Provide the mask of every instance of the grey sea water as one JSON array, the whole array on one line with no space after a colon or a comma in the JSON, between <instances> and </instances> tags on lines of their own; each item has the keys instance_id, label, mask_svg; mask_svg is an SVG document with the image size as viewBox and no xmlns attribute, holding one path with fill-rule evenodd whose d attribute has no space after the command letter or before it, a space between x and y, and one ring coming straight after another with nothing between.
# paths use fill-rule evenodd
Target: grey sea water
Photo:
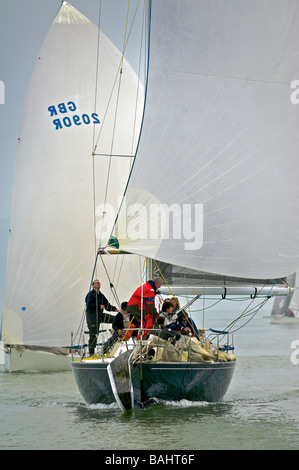
<instances>
[{"instance_id":1,"label":"grey sea water","mask_svg":"<svg viewBox=\"0 0 299 470\"><path fill-rule=\"evenodd\" d=\"M121 412L117 406L87 405L78 391L72 372L50 373L0 373L0 449L36 449L129 450L164 450L171 451L236 449L299 450L299 363L299 346L294 350L294 342L299 340L299 326L270 324L270 306L262 310L245 326L235 333L237 364L232 383L224 400L220 403L165 402L144 410L134 410L128 413ZM207 314L205 318L205 327L224 328L235 315L235 303L223 303L216 307L216 312Z\"/></svg>"}]
</instances>

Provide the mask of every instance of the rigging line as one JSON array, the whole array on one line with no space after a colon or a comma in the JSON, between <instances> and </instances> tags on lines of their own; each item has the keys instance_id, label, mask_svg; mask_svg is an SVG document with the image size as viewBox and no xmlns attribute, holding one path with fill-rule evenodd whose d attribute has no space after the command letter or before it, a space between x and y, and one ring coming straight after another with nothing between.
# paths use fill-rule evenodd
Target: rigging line
<instances>
[{"instance_id":1,"label":"rigging line","mask_svg":"<svg viewBox=\"0 0 299 470\"><path fill-rule=\"evenodd\" d=\"M214 303L208 306L205 306L204 308L193 310L193 313L203 312L201 311L205 310L209 309L213 307L220 302L224 301L223 300L222 298L218 300Z\"/></svg>"},{"instance_id":2,"label":"rigging line","mask_svg":"<svg viewBox=\"0 0 299 470\"><path fill-rule=\"evenodd\" d=\"M127 31L129 12L130 4L130 0L128 0L128 4L127 11L126 21L124 37L123 48L121 61L119 74L119 78L116 103L115 110L113 127L112 136L111 142L110 153L112 155L113 153L114 140L115 136L116 125L119 107L119 103L120 91L122 79L123 65L126 42ZM110 178L111 166L112 160L112 156L109 156L109 161L107 174L104 201L104 209L103 214L105 213L105 209L107 201L108 189ZM101 229L99 237L100 241L102 239L102 235L104 223L104 216L102 219Z\"/></svg>"},{"instance_id":3,"label":"rigging line","mask_svg":"<svg viewBox=\"0 0 299 470\"><path fill-rule=\"evenodd\" d=\"M255 307L249 310L248 309L251 304L252 304L253 300L252 301L239 316L228 325L224 330L227 331L231 332L231 330L237 322L246 317L250 315L252 315L254 316L256 312L256 308L259 307L261 308L264 305L265 301L264 299L260 304L259 304Z\"/></svg>"},{"instance_id":4,"label":"rigging line","mask_svg":"<svg viewBox=\"0 0 299 470\"><path fill-rule=\"evenodd\" d=\"M105 122L108 111L111 101L113 92L115 88L120 71L122 60L121 60L120 64L119 64L115 78L108 101L104 114L104 116L102 120L102 125L99 131L99 133L96 142L94 146L94 154L95 152L97 147L101 136L101 134L103 127L104 122ZM127 38L125 49L126 49L132 30L133 26L136 16L140 0L139 0L133 18Z\"/></svg>"},{"instance_id":5,"label":"rigging line","mask_svg":"<svg viewBox=\"0 0 299 470\"><path fill-rule=\"evenodd\" d=\"M252 314L251 318L248 318L250 319L238 328L236 330L230 331L230 333L234 333L238 331L249 323L259 311L264 305L268 302L269 298L266 298L261 304L257 310Z\"/></svg>"},{"instance_id":6,"label":"rigging line","mask_svg":"<svg viewBox=\"0 0 299 470\"><path fill-rule=\"evenodd\" d=\"M86 311L84 307L79 324L78 328L74 336L73 337L73 344L75 344L75 340L76 342L77 338L79 338L78 341L80 341L80 335L81 335L84 328L85 314Z\"/></svg>"},{"instance_id":7,"label":"rigging line","mask_svg":"<svg viewBox=\"0 0 299 470\"><path fill-rule=\"evenodd\" d=\"M228 326L225 330L226 331L231 332L231 328L240 320L245 318L249 316L254 316L260 308L262 308L265 303L266 303L268 299L264 299L261 303L256 306L248 311L247 312L245 311L229 325ZM250 318L249 322L251 320ZM232 333L234 332L233 330ZM235 331L237 331L236 329Z\"/></svg>"},{"instance_id":8,"label":"rigging line","mask_svg":"<svg viewBox=\"0 0 299 470\"><path fill-rule=\"evenodd\" d=\"M123 268L125 256L123 255L121 258L120 264L119 271L116 281L116 285L118 286L120 281L120 278ZM117 260L115 266L114 278L116 278L116 271L117 267L119 264L119 257L118 255Z\"/></svg>"},{"instance_id":9,"label":"rigging line","mask_svg":"<svg viewBox=\"0 0 299 470\"><path fill-rule=\"evenodd\" d=\"M109 281L111 290L115 300L118 306L119 309L120 307L120 302L113 284L110 277L107 269L102 256L100 253L100 258L102 262L105 272Z\"/></svg>"},{"instance_id":10,"label":"rigging line","mask_svg":"<svg viewBox=\"0 0 299 470\"><path fill-rule=\"evenodd\" d=\"M147 259L145 256L144 258L142 270L142 276L141 280L140 285L141 286L143 282L146 282L147 274Z\"/></svg>"},{"instance_id":11,"label":"rigging line","mask_svg":"<svg viewBox=\"0 0 299 470\"><path fill-rule=\"evenodd\" d=\"M121 62L120 66L119 79L118 90L117 95L116 110L114 119L114 123L112 136L111 149L111 155L113 149L115 132L117 116L118 112L118 108L120 92L121 83L122 79L123 67L124 56L126 44L127 29L128 25L128 21L130 5L130 0L128 0L127 14L126 19L125 29L123 47ZM111 159L110 157L110 160L108 172L108 178L109 178ZM105 196L105 202L106 200L106 194ZM106 189L107 191L107 188L108 184L107 184Z\"/></svg>"},{"instance_id":12,"label":"rigging line","mask_svg":"<svg viewBox=\"0 0 299 470\"><path fill-rule=\"evenodd\" d=\"M96 155L96 153L95 153L100 139L103 127L104 124L107 116L108 111L112 98L113 93L115 88L118 76L119 76L120 66L119 66L117 71L113 85L111 91L106 108L102 121L102 125L99 132L97 139L95 145L94 143L93 155Z\"/></svg>"},{"instance_id":13,"label":"rigging line","mask_svg":"<svg viewBox=\"0 0 299 470\"><path fill-rule=\"evenodd\" d=\"M155 259L153 259L154 262L164 282L167 286L172 296L175 297L175 296L166 280L163 275L162 272Z\"/></svg>"},{"instance_id":14,"label":"rigging line","mask_svg":"<svg viewBox=\"0 0 299 470\"><path fill-rule=\"evenodd\" d=\"M203 303L202 320L202 327L204 330L205 318L205 299L206 301L205 294L205 289L204 292L203 299ZM204 274L204 282L206 285L206 274Z\"/></svg>"},{"instance_id":15,"label":"rigging line","mask_svg":"<svg viewBox=\"0 0 299 470\"><path fill-rule=\"evenodd\" d=\"M135 155L128 179L123 196L122 201L119 207L117 215L115 219L114 224L111 231L111 236L114 230L117 223L121 208L122 208L123 202L128 189L129 181L130 181L138 149L140 142L141 137L141 133L144 122L145 110L147 94L149 75L149 65L150 43L151 17L151 1L150 1L147 15L148 21L147 43L145 47L147 46L145 57L146 64L145 77L145 92L144 99L143 112L141 124L138 141L136 148Z\"/></svg>"},{"instance_id":16,"label":"rigging line","mask_svg":"<svg viewBox=\"0 0 299 470\"><path fill-rule=\"evenodd\" d=\"M102 1L100 0L99 5L98 28L97 52L96 66L95 83L95 93L94 108L94 112L96 112L97 106L98 89L99 69L99 64L100 42L100 38L101 30L100 32L101 18L101 11ZM96 208L96 199L95 188L96 184L95 177L95 157L93 152L92 154L92 160L93 182L93 212L94 234L94 240L95 252L97 249L96 224L96 214L95 216ZM95 147L95 135L96 123L93 126L93 139L92 144L94 150Z\"/></svg>"},{"instance_id":17,"label":"rigging line","mask_svg":"<svg viewBox=\"0 0 299 470\"><path fill-rule=\"evenodd\" d=\"M189 317L190 317L192 321L192 315L191 306L195 300L198 300L199 298L199 296L196 296L193 300L192 302L192 298L188 303L188 317L187 321L191 328L191 332L193 331L194 333L195 338L197 335L198 337L197 339L199 339L199 337L196 332L193 330L192 326L191 322L189 321ZM187 285L187 277L185 272L183 275L184 283L185 288ZM189 300L189 294L187 294L187 300Z\"/></svg>"},{"instance_id":18,"label":"rigging line","mask_svg":"<svg viewBox=\"0 0 299 470\"><path fill-rule=\"evenodd\" d=\"M139 95L140 83L141 63L142 58L143 40L144 33L145 15L145 8L143 8L143 18L141 32L140 48L139 59L138 73L137 90L135 105L135 110L133 128L133 132L131 149L131 153L133 153L135 137L136 124L137 118L138 101ZM132 164L132 158L131 161L130 168L131 170ZM140 1L141 0L139 0L138 4L139 6ZM136 11L137 13L137 9L136 7Z\"/></svg>"},{"instance_id":19,"label":"rigging line","mask_svg":"<svg viewBox=\"0 0 299 470\"><path fill-rule=\"evenodd\" d=\"M119 260L119 256L116 256L116 258L113 272L112 277L112 278L114 281L117 287L120 274L120 270L119 273L118 279L116 279L117 267L118 269ZM124 257L124 255L122 255L122 260ZM121 270L121 267L120 268ZM116 283L115 281L116 280Z\"/></svg>"},{"instance_id":20,"label":"rigging line","mask_svg":"<svg viewBox=\"0 0 299 470\"><path fill-rule=\"evenodd\" d=\"M97 51L96 65L95 82L95 91L94 108L94 112L98 111L97 110L97 103L98 89L99 69L99 62L100 44L100 40L101 28L100 30L101 22L101 9L102 1L100 0L99 5L98 27ZM94 147L96 123L93 126L93 149Z\"/></svg>"},{"instance_id":21,"label":"rigging line","mask_svg":"<svg viewBox=\"0 0 299 470\"><path fill-rule=\"evenodd\" d=\"M112 279L115 280L114 284L113 284L115 291L117 290L114 285L118 286L120 278L124 260L124 255L119 255L117 256L116 257L116 262L115 260L114 270L112 275ZM110 301L110 297L111 291L108 297L109 303ZM118 277L117 274L117 269L119 268ZM119 267L119 260L121 264L120 267ZM112 294L113 296L113 291ZM119 303L121 304L120 301ZM120 260L121 258L121 261Z\"/></svg>"},{"instance_id":22,"label":"rigging line","mask_svg":"<svg viewBox=\"0 0 299 470\"><path fill-rule=\"evenodd\" d=\"M244 316L248 313L248 310L250 306L251 306L255 299L254 297L249 304L247 306L243 312L225 328L225 331L229 331L229 329L233 326ZM265 287L265 283L261 288L259 292ZM257 296L259 294L258 292Z\"/></svg>"},{"instance_id":23,"label":"rigging line","mask_svg":"<svg viewBox=\"0 0 299 470\"><path fill-rule=\"evenodd\" d=\"M271 297L267 296L263 301L256 306L251 309L247 311L247 310L254 300L254 298L242 313L225 328L224 331L230 332L232 334L238 331L249 323L263 306L264 306ZM241 319L249 316L250 314L251 316L248 321L235 330L231 331L231 328ZM273 288L275 283L274 283L269 292L270 293Z\"/></svg>"},{"instance_id":24,"label":"rigging line","mask_svg":"<svg viewBox=\"0 0 299 470\"><path fill-rule=\"evenodd\" d=\"M258 312L267 302L271 297L270 294L275 285L277 281L277 279L276 279L271 287L270 291L269 291L268 295L264 300L264 301L260 303L257 307L258 307L249 320L244 324L235 330L231 331L231 333L234 333L239 330L250 322ZM244 317L249 315L248 311L245 316L245 313L246 311L250 305L254 302L255 298L256 297L254 297L248 306L240 316L233 322L230 325L229 324L227 329L230 328L228 331L235 325L238 320ZM261 289L266 285L264 283L264 285Z\"/></svg>"},{"instance_id":25,"label":"rigging line","mask_svg":"<svg viewBox=\"0 0 299 470\"><path fill-rule=\"evenodd\" d=\"M127 31L128 21L130 5L130 0L128 0L127 14L126 19L125 31L123 45L122 57L121 64L121 72L119 73L122 73L123 62L125 49L126 45L126 39Z\"/></svg>"},{"instance_id":26,"label":"rigging line","mask_svg":"<svg viewBox=\"0 0 299 470\"><path fill-rule=\"evenodd\" d=\"M85 316L86 310L86 306L85 306L82 314L78 329L74 337L74 339L79 335L81 335L84 327L84 323L86 319L86 314ZM99 254L97 250L96 252L96 256L93 270L89 287L89 293L91 290L92 285L94 278L94 277L96 270L98 259Z\"/></svg>"}]
</instances>

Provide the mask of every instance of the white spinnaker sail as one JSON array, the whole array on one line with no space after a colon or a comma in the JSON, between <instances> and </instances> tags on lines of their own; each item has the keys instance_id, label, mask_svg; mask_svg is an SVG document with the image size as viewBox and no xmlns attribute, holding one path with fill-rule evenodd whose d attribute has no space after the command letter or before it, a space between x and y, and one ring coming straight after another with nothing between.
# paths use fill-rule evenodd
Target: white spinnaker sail
<instances>
[{"instance_id":1,"label":"white spinnaker sail","mask_svg":"<svg viewBox=\"0 0 299 470\"><path fill-rule=\"evenodd\" d=\"M119 215L117 228L122 248L170 263L207 272L233 276L255 278L274 278L288 275L295 271L299 260L299 196L298 192L299 148L299 107L291 102L291 82L299 77L299 51L297 37L299 26L299 0L284 2L277 0L233 0L227 3L220 0L153 0L151 4L150 52L146 106L140 142L124 205ZM157 217L150 222L151 206L164 203L166 210L164 216L168 221L167 210L171 210L176 224L160 240L145 233L145 226L152 229ZM203 228L201 237L200 206L197 215L197 245L191 245L196 239L193 233L195 205L203 206ZM185 237L180 236L176 228L181 224L182 231L190 228ZM128 207L136 209L138 221L131 216ZM181 222L184 203L186 207L185 219ZM188 213L188 207L193 214L193 226ZM131 235L125 240L127 226ZM133 205L141 202L142 208Z\"/></svg>"},{"instance_id":2,"label":"white spinnaker sail","mask_svg":"<svg viewBox=\"0 0 299 470\"><path fill-rule=\"evenodd\" d=\"M98 46L98 28L68 3L64 1L40 51L29 87L19 139L15 175L3 318L2 339L7 343L17 343L60 346L70 344L70 331L76 331L83 313L85 296L88 291L94 266L96 249L99 241L95 242L94 209L105 201L117 209L118 197L123 194L132 161L131 157L119 157L95 156L93 169L93 145L97 143L96 154L134 154L143 110L143 94L139 87L137 109L136 113L136 99L139 82L136 75L124 59L119 95L117 81L122 55L102 32ZM121 301L127 300L132 286L138 285L140 279L139 264L137 257L124 260L120 257L106 257L105 264L118 292ZM99 263L96 275L101 280L103 291L115 306L116 300L109 294L110 288L103 266ZM121 265L124 269L122 278L120 271ZM110 170L107 189L108 166ZM99 66L96 74L97 58ZM118 104L116 121L116 102Z\"/></svg>"}]
</instances>

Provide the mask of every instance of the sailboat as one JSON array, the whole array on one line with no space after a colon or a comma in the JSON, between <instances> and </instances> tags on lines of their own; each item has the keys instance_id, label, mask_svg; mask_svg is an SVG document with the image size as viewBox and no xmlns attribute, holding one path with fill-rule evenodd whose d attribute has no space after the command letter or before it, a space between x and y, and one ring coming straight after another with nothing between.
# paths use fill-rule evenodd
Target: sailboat
<instances>
[{"instance_id":1,"label":"sailboat","mask_svg":"<svg viewBox=\"0 0 299 470\"><path fill-rule=\"evenodd\" d=\"M299 243L298 140L299 109L292 103L290 83L299 75L299 52L296 40L299 23L299 2L245 1L220 2L181 0L174 2L162 0L147 0L146 16L148 61L145 105L136 156L120 209L112 230L121 251L142 256L155 262L165 282L161 295L217 296L224 301L229 296L248 296L250 302L261 297L263 305L272 296L287 296L292 291L286 279L298 267ZM145 406L153 400L219 401L224 397L233 375L237 357L219 356L234 351L234 346L227 337L229 331L205 332L202 338L181 339L173 346L152 334L147 339L120 341L106 355L100 342L97 353L91 357L84 351L81 358L72 361L72 368L81 394L88 403L117 403L122 410ZM218 334L226 339L224 343L213 338L215 350L213 355L206 341L207 334ZM172 283L179 277L185 280L184 285Z\"/></svg>"},{"instance_id":2,"label":"sailboat","mask_svg":"<svg viewBox=\"0 0 299 470\"><path fill-rule=\"evenodd\" d=\"M111 41L87 18L67 2L63 1L50 29L37 59L28 91L18 144L15 172L0 350L0 369L9 372L24 370L71 370L70 349L72 332L75 336L84 313L84 299L89 289L96 251L96 232L102 232L105 224L105 203L117 211L119 198L124 192L135 152L142 114L144 96L143 87L136 73ZM103 291L113 305L119 306L118 301L113 294L116 288L120 298L126 298L130 292L126 283L130 278L134 284L139 281L139 255L129 257L109 257L105 268L114 275L112 289L103 267L98 265L97 272Z\"/></svg>"},{"instance_id":3,"label":"sailboat","mask_svg":"<svg viewBox=\"0 0 299 470\"><path fill-rule=\"evenodd\" d=\"M292 292L286 297L279 297L275 298L272 309L270 319L271 323L286 324L295 325L299 325L299 274L298 269L293 275L288 278L289 285L294 286Z\"/></svg>"}]
</instances>

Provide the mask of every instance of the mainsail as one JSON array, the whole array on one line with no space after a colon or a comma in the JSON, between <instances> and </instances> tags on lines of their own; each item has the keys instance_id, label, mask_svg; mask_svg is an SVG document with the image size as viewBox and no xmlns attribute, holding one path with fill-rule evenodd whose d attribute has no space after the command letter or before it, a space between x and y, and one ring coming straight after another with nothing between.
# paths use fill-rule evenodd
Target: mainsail
<instances>
[{"instance_id":1,"label":"mainsail","mask_svg":"<svg viewBox=\"0 0 299 470\"><path fill-rule=\"evenodd\" d=\"M101 31L67 2L63 2L40 52L29 87L19 139L16 163L3 318L2 340L7 343L61 346L70 344L71 330L76 331L84 309L84 299L89 288L99 241L95 239L96 221L94 214L99 204L108 203L117 210L119 196L123 194L129 174L140 128L144 96L138 77L123 56ZM106 267L113 278L121 300L126 300L129 294L129 278L136 285L139 281L139 271L137 257L127 257L123 277L119 270L123 264L123 257L110 257L106 262ZM103 290L108 297L110 289L106 275L101 278ZM97 273L100 277L104 270L99 265ZM118 85L121 67L121 85ZM111 303L115 304L115 299L111 298Z\"/></svg>"},{"instance_id":2,"label":"mainsail","mask_svg":"<svg viewBox=\"0 0 299 470\"><path fill-rule=\"evenodd\" d=\"M297 43L299 24L299 2L274 0L215 1L181 0L177 1L153 0L151 4L150 49L145 114L136 158L123 205L119 213L115 233L119 238L121 249L148 256L161 261L195 270L240 278L269 279L290 275L298 267L299 255L298 129L299 125L299 108L291 102L291 82L299 77L299 51Z\"/></svg>"}]
</instances>

